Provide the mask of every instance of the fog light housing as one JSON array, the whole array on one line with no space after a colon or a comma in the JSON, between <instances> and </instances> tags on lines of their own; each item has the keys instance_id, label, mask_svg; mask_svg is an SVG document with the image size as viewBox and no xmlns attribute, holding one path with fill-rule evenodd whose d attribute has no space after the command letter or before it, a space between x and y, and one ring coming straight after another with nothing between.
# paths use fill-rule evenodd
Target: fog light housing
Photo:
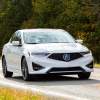
<instances>
[{"instance_id":1,"label":"fog light housing","mask_svg":"<svg viewBox=\"0 0 100 100\"><path fill-rule=\"evenodd\" d=\"M38 71L44 68L44 67L41 66L37 64L32 62L32 66L34 71Z\"/></svg>"},{"instance_id":2,"label":"fog light housing","mask_svg":"<svg viewBox=\"0 0 100 100\"><path fill-rule=\"evenodd\" d=\"M93 61L86 66L89 68L93 68L94 64Z\"/></svg>"}]
</instances>

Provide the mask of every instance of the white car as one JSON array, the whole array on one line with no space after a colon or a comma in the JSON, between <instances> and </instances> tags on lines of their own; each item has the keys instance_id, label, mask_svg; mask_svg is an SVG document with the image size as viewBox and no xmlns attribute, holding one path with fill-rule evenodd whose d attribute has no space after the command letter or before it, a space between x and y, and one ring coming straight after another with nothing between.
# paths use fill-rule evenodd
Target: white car
<instances>
[{"instance_id":1,"label":"white car","mask_svg":"<svg viewBox=\"0 0 100 100\"><path fill-rule=\"evenodd\" d=\"M59 75L76 74L78 75L80 79L87 79L89 78L91 73L93 70L93 57L91 52L88 48L84 46L80 43L78 43L83 41L76 40L67 32L65 30L59 29L22 29L24 30L19 30L15 32L8 43L4 45L2 53L2 65L4 77L10 77L14 74L12 73L20 73L23 77L24 80L29 80L30 78L30 76L37 75L45 74L46 75Z\"/></svg>"}]
</instances>

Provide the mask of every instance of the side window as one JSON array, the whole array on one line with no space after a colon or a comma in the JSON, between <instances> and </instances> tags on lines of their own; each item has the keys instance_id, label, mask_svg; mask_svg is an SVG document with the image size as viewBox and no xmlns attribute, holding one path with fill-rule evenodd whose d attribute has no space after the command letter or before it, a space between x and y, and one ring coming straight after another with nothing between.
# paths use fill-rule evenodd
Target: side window
<instances>
[{"instance_id":1,"label":"side window","mask_svg":"<svg viewBox=\"0 0 100 100\"><path fill-rule=\"evenodd\" d=\"M22 33L18 32L16 34L16 40L14 41L19 41L21 45L22 41L21 38L21 34Z\"/></svg>"},{"instance_id":2,"label":"side window","mask_svg":"<svg viewBox=\"0 0 100 100\"><path fill-rule=\"evenodd\" d=\"M21 36L20 32L16 32L16 34L15 32L10 41L12 43L14 41L19 41L21 44Z\"/></svg>"},{"instance_id":3,"label":"side window","mask_svg":"<svg viewBox=\"0 0 100 100\"><path fill-rule=\"evenodd\" d=\"M13 43L11 42L16 40L14 40L15 38L15 33L14 33L10 40L10 43Z\"/></svg>"}]
</instances>

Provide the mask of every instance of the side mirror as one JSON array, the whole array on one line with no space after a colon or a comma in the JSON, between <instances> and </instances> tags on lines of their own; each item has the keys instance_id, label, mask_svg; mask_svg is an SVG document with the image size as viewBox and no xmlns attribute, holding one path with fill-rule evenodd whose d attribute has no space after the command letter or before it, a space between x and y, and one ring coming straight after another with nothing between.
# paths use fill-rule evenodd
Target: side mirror
<instances>
[{"instance_id":1,"label":"side mirror","mask_svg":"<svg viewBox=\"0 0 100 100\"><path fill-rule=\"evenodd\" d=\"M12 44L16 46L21 46L21 43L18 41L12 41Z\"/></svg>"},{"instance_id":2,"label":"side mirror","mask_svg":"<svg viewBox=\"0 0 100 100\"><path fill-rule=\"evenodd\" d=\"M76 40L77 43L81 43L82 45L83 41L84 40L79 39Z\"/></svg>"}]
</instances>

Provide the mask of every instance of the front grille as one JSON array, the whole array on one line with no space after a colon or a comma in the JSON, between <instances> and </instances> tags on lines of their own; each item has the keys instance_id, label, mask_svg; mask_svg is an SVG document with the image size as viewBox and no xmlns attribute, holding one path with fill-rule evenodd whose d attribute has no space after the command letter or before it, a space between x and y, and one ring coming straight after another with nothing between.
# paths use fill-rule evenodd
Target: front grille
<instances>
[{"instance_id":1,"label":"front grille","mask_svg":"<svg viewBox=\"0 0 100 100\"><path fill-rule=\"evenodd\" d=\"M52 54L48 57L51 59L59 60L68 62L69 61L77 59L83 56L79 53L53 53L55 54ZM68 58L64 59L64 55L66 54L70 56L70 58L66 57Z\"/></svg>"},{"instance_id":2,"label":"front grille","mask_svg":"<svg viewBox=\"0 0 100 100\"><path fill-rule=\"evenodd\" d=\"M73 72L76 71L77 72L82 71L80 72L85 71L80 67L73 67L67 68L64 67L60 68L53 68L48 71L48 73L57 72L64 72L62 71L66 72L70 71L68 72L73 71Z\"/></svg>"}]
</instances>

